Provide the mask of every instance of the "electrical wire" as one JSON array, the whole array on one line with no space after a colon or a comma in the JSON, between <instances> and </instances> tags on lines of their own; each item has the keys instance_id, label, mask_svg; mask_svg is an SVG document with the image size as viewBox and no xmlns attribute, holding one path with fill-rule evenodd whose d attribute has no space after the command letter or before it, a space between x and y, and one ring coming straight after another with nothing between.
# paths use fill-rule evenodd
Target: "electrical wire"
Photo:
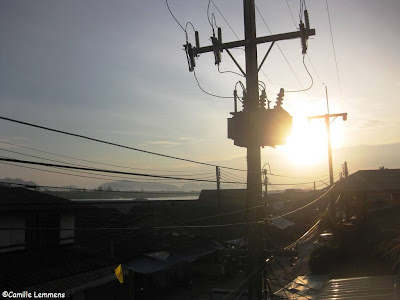
<instances>
[{"instance_id":1,"label":"electrical wire","mask_svg":"<svg viewBox=\"0 0 400 300\"><path fill-rule=\"evenodd\" d=\"M225 17L222 13L220 9L218 7L214 2L213 0L211 0L211 1L223 19L235 36L236 36L237 40L240 40L239 36L236 33ZM262 69L261 71L263 74L275 89L276 89L276 87L270 79L265 73ZM244 51L244 49L241 48L239 49Z\"/></svg>"},{"instance_id":2,"label":"electrical wire","mask_svg":"<svg viewBox=\"0 0 400 300\"><path fill-rule=\"evenodd\" d=\"M31 167L18 165L9 163L1 162L0 163L3 164L10 165L16 167L45 172L55 174L67 175L70 176L82 178L87 178L100 180L104 181L105 180L113 180L117 179L122 180L131 180L135 178L129 177L123 177L110 175L106 176L101 174L96 174L97 177L83 175L79 175L83 173L83 172L71 171L73 172L77 172L78 174L74 173L74 174L56 171L40 169L40 168ZM135 181L135 183L143 184L150 183L148 182L143 182L143 180L151 180L152 183L186 183L186 181L169 181L161 180L157 181L150 179L143 179L142 177L141 181ZM94 173L85 172L84 173L88 174L92 174ZM56 168L59 169L61 168Z\"/></svg>"},{"instance_id":3,"label":"electrical wire","mask_svg":"<svg viewBox=\"0 0 400 300\"><path fill-rule=\"evenodd\" d=\"M54 230L69 231L73 230L75 231L79 230L86 231L96 231L94 230L103 231L101 230L109 231L116 230L120 231L141 230L156 230L173 229L196 228L209 228L224 227L239 226L251 224L258 224L261 222L242 222L240 223L219 224L207 225L184 225L174 226L176 225L168 226L136 227L81 227L65 228L53 227L55 228L47 227L17 227L13 228L5 227L0 227L0 230L38 230L49 231Z\"/></svg>"},{"instance_id":4,"label":"electrical wire","mask_svg":"<svg viewBox=\"0 0 400 300\"><path fill-rule=\"evenodd\" d=\"M237 72L228 70L226 71L221 71L220 69L220 65L218 64L217 66L218 72L222 74L227 73L229 73L243 77L245 77L244 75Z\"/></svg>"},{"instance_id":5,"label":"electrical wire","mask_svg":"<svg viewBox=\"0 0 400 300\"><path fill-rule=\"evenodd\" d=\"M297 26L297 25L292 12L289 4L288 0L286 0L286 3L290 13L291 17L293 21L293 23L296 29L298 29Z\"/></svg>"},{"instance_id":6,"label":"electrical wire","mask_svg":"<svg viewBox=\"0 0 400 300\"><path fill-rule=\"evenodd\" d=\"M262 268L263 264L263 263L260 265L249 275L233 290L226 296L223 298L227 300L229 299L232 299L237 293L243 290L243 286L246 285L249 280Z\"/></svg>"},{"instance_id":7,"label":"electrical wire","mask_svg":"<svg viewBox=\"0 0 400 300\"><path fill-rule=\"evenodd\" d=\"M326 86L325 85L324 81L322 81L321 77L320 77L318 72L316 70L312 62L309 54L307 52L307 57L314 72L317 76L317 77L322 84L322 85Z\"/></svg>"},{"instance_id":8,"label":"electrical wire","mask_svg":"<svg viewBox=\"0 0 400 300\"><path fill-rule=\"evenodd\" d=\"M186 35L187 31L185 29L180 23L174 15L171 10L168 3L168 0L166 0L166 4L169 11L171 15L179 26L180 26L185 33Z\"/></svg>"},{"instance_id":9,"label":"electrical wire","mask_svg":"<svg viewBox=\"0 0 400 300\"><path fill-rule=\"evenodd\" d=\"M75 164L62 161L56 160L51 159L38 156L32 155L27 154L1 148L0 149L2 151L4 151L12 153L30 157L37 158L49 161L67 164L82 167L89 167L85 165L83 165ZM192 174L188 175L184 174L180 174L179 176L201 176L208 175L207 179L208 177L209 179L211 175L214 175L214 173L210 172L206 172L208 173ZM163 174L163 176L170 176L170 174Z\"/></svg>"},{"instance_id":10,"label":"electrical wire","mask_svg":"<svg viewBox=\"0 0 400 300\"><path fill-rule=\"evenodd\" d=\"M210 16L209 11L210 6L210 2L211 0L208 1L207 10L207 18L210 25L212 29L213 35L214 36L215 36L215 32L213 24L213 19L212 21L213 13L210 20Z\"/></svg>"},{"instance_id":11,"label":"electrical wire","mask_svg":"<svg viewBox=\"0 0 400 300\"><path fill-rule=\"evenodd\" d=\"M231 30L238 40L240 40L240 39L231 26L222 13L216 5L213 0L210 1L212 2L214 6L222 17Z\"/></svg>"},{"instance_id":12,"label":"electrical wire","mask_svg":"<svg viewBox=\"0 0 400 300\"><path fill-rule=\"evenodd\" d=\"M210 93L206 91L202 88L196 75L196 71L194 69L193 73L196 80L197 84L201 91L202 91L206 94L210 96L211 96L223 99L234 99L234 97L230 96L222 96Z\"/></svg>"},{"instance_id":13,"label":"electrical wire","mask_svg":"<svg viewBox=\"0 0 400 300\"><path fill-rule=\"evenodd\" d=\"M119 171L113 170L99 169L79 167L64 165L53 164L30 161L21 160L5 158L0 158L0 161L27 164L38 165L50 167L56 167L60 168L77 170L90 171L106 173L118 174L138 176L157 178L171 179L180 180L194 181L205 182L211 182L216 183L216 180L210 180L190 178L186 178L170 176L165 176L152 174L136 173ZM232 183L234 184L239 182L220 182L223 183Z\"/></svg>"},{"instance_id":14,"label":"electrical wire","mask_svg":"<svg viewBox=\"0 0 400 300\"><path fill-rule=\"evenodd\" d=\"M289 62L286 56L283 52L278 43L276 43L278 48L283 56L286 62L290 68L295 77L302 88L303 89L305 89L294 70L290 63ZM271 35L272 33L272 32L266 22L257 5L255 5L256 9L260 16L264 24L267 28ZM303 91L305 92L307 90Z\"/></svg>"},{"instance_id":15,"label":"electrical wire","mask_svg":"<svg viewBox=\"0 0 400 300\"><path fill-rule=\"evenodd\" d=\"M280 175L281 174L268 173L268 177L270 175L272 176L288 178L319 178L323 177L325 178L329 178L329 175L327 176L328 175L312 176L300 176L302 177L296 176ZM336 170L334 174L339 171L340 172L341 170L341 167L340 170L338 169Z\"/></svg>"},{"instance_id":16,"label":"electrical wire","mask_svg":"<svg viewBox=\"0 0 400 300\"><path fill-rule=\"evenodd\" d=\"M303 206L299 208L289 212L276 217L271 218L270 221L280 218L285 216L290 215L303 209L313 204L324 197L325 196L335 187L335 184L333 184L329 189L328 191L327 191L322 195L316 199Z\"/></svg>"},{"instance_id":17,"label":"electrical wire","mask_svg":"<svg viewBox=\"0 0 400 300\"><path fill-rule=\"evenodd\" d=\"M224 216L238 213L243 212L250 210L256 209L265 206L263 205L259 205L254 207L243 209L237 210L225 213L209 216L198 218L182 221L186 223L196 221L202 220Z\"/></svg>"},{"instance_id":18,"label":"electrical wire","mask_svg":"<svg viewBox=\"0 0 400 300\"><path fill-rule=\"evenodd\" d=\"M242 177L234 176L223 174L221 174L221 178L227 178L231 180L246 180L246 179Z\"/></svg>"},{"instance_id":19,"label":"electrical wire","mask_svg":"<svg viewBox=\"0 0 400 300\"><path fill-rule=\"evenodd\" d=\"M169 170L161 169L157 169L137 168L124 166L112 164L107 164L107 163L90 160L75 157L63 155L51 152L38 149L20 145L2 141L0 139L0 143L22 148L39 152L49 154L60 157L82 161L91 163L96 164L109 166L128 169L136 170L155 171L159 172L158 171L162 172L167 171L175 173L177 173L188 172L186 171L173 170L167 169ZM214 172L207 172L204 170L199 170L199 172L206 172L202 174L214 174Z\"/></svg>"},{"instance_id":20,"label":"electrical wire","mask_svg":"<svg viewBox=\"0 0 400 300\"><path fill-rule=\"evenodd\" d=\"M305 54L303 54L303 64L309 76L310 76L311 82L310 86L308 88L304 88L299 90L293 90L285 91L285 93L289 93L304 92L311 89L313 85L314 81L312 76L307 67L305 63Z\"/></svg>"},{"instance_id":21,"label":"electrical wire","mask_svg":"<svg viewBox=\"0 0 400 300\"><path fill-rule=\"evenodd\" d=\"M0 116L0 119L20 124L37 128L58 133L62 134L81 138L100 143L127 149L144 153L163 157L187 162L204 165L223 168L233 170L242 171L246 171L246 170L216 165L183 158L168 155L136 148L119 144L98 139L82 135L54 129L47 127L34 124Z\"/></svg>"},{"instance_id":22,"label":"electrical wire","mask_svg":"<svg viewBox=\"0 0 400 300\"><path fill-rule=\"evenodd\" d=\"M334 44L334 40L333 35L331 23L330 13L329 11L328 0L326 0L326 5L328 17L329 22L329 26L331 35L331 38L334 55L336 70L338 80L339 88L340 93L341 101L343 101L341 85L339 74L337 59L336 52Z\"/></svg>"}]
</instances>

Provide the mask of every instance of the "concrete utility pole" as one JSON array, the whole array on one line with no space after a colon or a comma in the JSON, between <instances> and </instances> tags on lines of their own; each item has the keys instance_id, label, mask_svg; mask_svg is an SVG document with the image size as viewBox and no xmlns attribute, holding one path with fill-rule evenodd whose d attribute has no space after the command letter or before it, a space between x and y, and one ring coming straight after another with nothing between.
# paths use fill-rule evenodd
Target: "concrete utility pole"
<instances>
[{"instance_id":1,"label":"concrete utility pole","mask_svg":"<svg viewBox=\"0 0 400 300\"><path fill-rule=\"evenodd\" d=\"M247 271L248 283L248 299L253 300L261 299L262 289L261 279L264 262L264 254L260 222L262 210L257 210L253 208L262 204L261 160L260 151L261 146L274 146L284 144L286 137L292 124L292 118L281 106L284 94L283 88L278 95L278 102L274 109L270 109L268 101L268 110L265 106L265 92L260 99L258 87L258 73L275 42L283 40L300 38L304 55L307 49L307 40L309 36L315 35L315 30L309 28L308 12L304 12L306 23L300 22L300 31L261 37L256 37L255 6L254 0L243 0L245 36L245 40L223 43L221 28L218 28L218 36L211 37L212 46L200 47L198 31L195 32L196 47L193 47L188 41L184 47L188 63L189 71L194 71L195 65L195 57L203 53L214 52L215 64L219 65L221 61L221 53L225 50L241 72L246 78L246 94L243 98L243 111L237 113L236 98L235 102L235 111L232 118L228 120L228 138L234 139L235 145L247 148L247 197L246 204L247 212L246 216L248 244L248 267ZM229 51L230 48L245 47L245 53L246 67L244 71ZM268 43L272 43L259 67L257 60L257 45L261 43Z\"/></svg>"},{"instance_id":2,"label":"concrete utility pole","mask_svg":"<svg viewBox=\"0 0 400 300\"><path fill-rule=\"evenodd\" d=\"M308 120L315 119L325 119L326 129L327 129L328 143L328 159L329 167L330 185L332 186L334 183L333 173L332 158L331 140L330 133L330 124L338 117L342 117L344 122L345 121L347 120L347 113L331 114L330 115L329 110L328 93L326 85L325 88L326 92L327 110L327 114L325 115L320 115L308 117ZM330 117L331 119L333 116L334 120L330 121Z\"/></svg>"}]
</instances>

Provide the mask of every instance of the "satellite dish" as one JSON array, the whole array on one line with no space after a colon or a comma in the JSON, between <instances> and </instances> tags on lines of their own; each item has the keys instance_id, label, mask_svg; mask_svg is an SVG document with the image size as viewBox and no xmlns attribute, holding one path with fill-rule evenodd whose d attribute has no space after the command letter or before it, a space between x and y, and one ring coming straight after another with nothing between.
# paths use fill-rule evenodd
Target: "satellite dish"
<instances>
[{"instance_id":1,"label":"satellite dish","mask_svg":"<svg viewBox=\"0 0 400 300\"><path fill-rule=\"evenodd\" d=\"M272 203L272 207L276 210L280 210L284 207L284 203L281 201L277 201L279 202L275 202L273 205Z\"/></svg>"}]
</instances>

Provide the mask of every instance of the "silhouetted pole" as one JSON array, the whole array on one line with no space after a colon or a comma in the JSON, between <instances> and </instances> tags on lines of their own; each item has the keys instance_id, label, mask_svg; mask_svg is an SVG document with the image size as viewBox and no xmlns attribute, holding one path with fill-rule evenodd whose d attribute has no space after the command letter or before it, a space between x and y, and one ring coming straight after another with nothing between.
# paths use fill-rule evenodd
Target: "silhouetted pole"
<instances>
[{"instance_id":1,"label":"silhouetted pole","mask_svg":"<svg viewBox=\"0 0 400 300\"><path fill-rule=\"evenodd\" d=\"M331 121L333 122L338 116L341 116L345 122L347 119L347 113L331 114L330 115L329 110L328 93L326 85L325 87L326 92L327 110L327 114L325 115L320 115L316 116L308 117L308 120L315 119L324 118L325 120L326 127L327 131L328 145L328 157L329 169L330 185L334 184L333 172L332 155L331 143L330 128L330 118L333 117L335 118Z\"/></svg>"},{"instance_id":2,"label":"silhouetted pole","mask_svg":"<svg viewBox=\"0 0 400 300\"><path fill-rule=\"evenodd\" d=\"M216 167L216 173L217 191L217 208L218 214L221 214L221 205L220 188L220 169L217 165ZM222 228L219 228L218 237L221 242L222 240ZM221 224L221 216L218 216L218 224Z\"/></svg>"},{"instance_id":3,"label":"silhouetted pole","mask_svg":"<svg viewBox=\"0 0 400 300\"><path fill-rule=\"evenodd\" d=\"M261 263L261 253L262 249L261 238L258 228L254 222L259 221L258 212L254 207L261 204L262 187L261 178L261 167L260 146L258 143L256 118L254 117L259 107L257 50L256 37L255 6L254 0L243 0L244 14L244 24L246 45L245 46L246 74L246 88L247 94L245 100L244 111L248 111L249 115L248 122L249 134L251 135L247 149L247 199L246 201L248 229L248 271L247 275L250 276L248 287L248 299L252 300L261 298L261 271L259 267Z\"/></svg>"},{"instance_id":4,"label":"silhouetted pole","mask_svg":"<svg viewBox=\"0 0 400 300\"><path fill-rule=\"evenodd\" d=\"M253 209L262 204L262 190L260 146L274 146L282 144L282 139L285 134L281 133L279 129L285 130L288 124L292 125L292 118L281 106L284 94L282 87L276 109L270 109L268 104L268 113L265 107L265 103L260 106L260 100L258 86L258 72L275 42L285 40L301 38L303 53L306 53L307 47L306 43L309 36L315 35L315 30L309 27L308 16L305 11L307 27L301 22L299 31L260 37L256 38L255 5L254 0L243 0L245 36L244 40L222 43L222 31L218 27L218 38L213 32L213 37L211 37L212 45L200 47L198 32L195 32L196 45L194 48L187 40L184 46L188 63L189 71L194 71L196 64L195 58L204 53L213 52L216 66L220 64L222 51L226 51L241 72L246 78L246 94L243 98L243 111L238 113L235 101L235 111L232 118L228 119L228 137L234 140L236 145L247 148L247 188L246 211L248 254L248 266L247 270L248 282L248 299L257 300L261 299L261 277L264 257L262 240L261 227L262 210ZM245 46L245 54L246 66L245 73L228 49ZM272 43L260 66L257 65L257 44ZM271 116L276 116L278 120L276 125ZM265 131L267 124L272 130ZM269 135L269 140L264 139L264 135ZM261 115L270 117L262 119ZM235 91L234 96L236 101L237 95Z\"/></svg>"}]
</instances>

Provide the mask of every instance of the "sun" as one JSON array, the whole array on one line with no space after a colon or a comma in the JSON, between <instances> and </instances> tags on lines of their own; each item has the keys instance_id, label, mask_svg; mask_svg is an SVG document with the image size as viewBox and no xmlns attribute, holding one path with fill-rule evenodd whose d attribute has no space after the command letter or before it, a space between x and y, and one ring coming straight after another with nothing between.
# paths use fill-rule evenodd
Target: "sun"
<instances>
[{"instance_id":1,"label":"sun","mask_svg":"<svg viewBox=\"0 0 400 300\"><path fill-rule=\"evenodd\" d=\"M293 117L293 124L292 131L285 145L278 147L278 150L282 152L294 165L303 166L313 166L318 164L327 159L328 153L328 145L326 126L325 122L321 119L316 119L308 121L307 116L324 114L323 108L316 108L315 105L304 99L298 99L291 103L287 110ZM341 143L341 126L337 124L330 126L332 148L338 147Z\"/></svg>"},{"instance_id":2,"label":"sun","mask_svg":"<svg viewBox=\"0 0 400 300\"><path fill-rule=\"evenodd\" d=\"M280 149L290 160L293 164L303 166L311 166L320 163L327 155L327 136L325 126L320 122L308 122L306 118L298 117L293 116L293 126L291 134L287 139L286 145L280 147Z\"/></svg>"}]
</instances>

